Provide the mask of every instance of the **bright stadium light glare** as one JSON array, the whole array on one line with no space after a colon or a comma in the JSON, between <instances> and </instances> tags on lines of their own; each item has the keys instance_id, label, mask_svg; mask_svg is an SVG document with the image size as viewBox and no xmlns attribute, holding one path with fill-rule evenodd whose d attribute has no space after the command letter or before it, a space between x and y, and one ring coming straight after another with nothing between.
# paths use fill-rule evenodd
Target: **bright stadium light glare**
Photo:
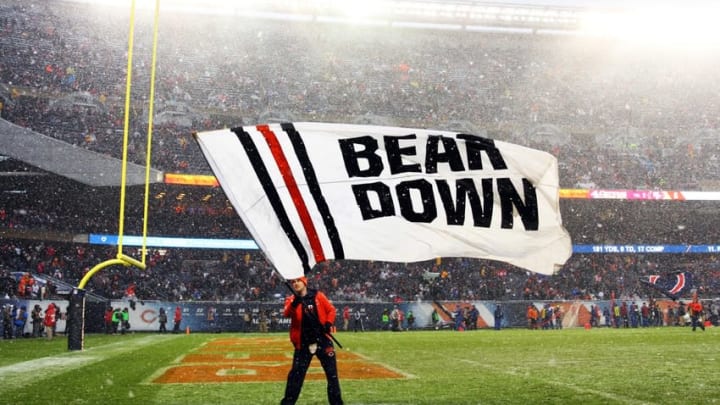
<instances>
[{"instance_id":1,"label":"bright stadium light glare","mask_svg":"<svg viewBox=\"0 0 720 405\"><path fill-rule=\"evenodd\" d=\"M425 29L442 30L460 30L463 28L462 25L456 24L448 24L428 23L416 22L400 21L396 21L390 24L392 27L409 28Z\"/></svg>"},{"instance_id":2,"label":"bright stadium light glare","mask_svg":"<svg viewBox=\"0 0 720 405\"><path fill-rule=\"evenodd\" d=\"M720 11L720 5L706 5L702 7L693 7L685 6L681 7L661 6L645 9L637 9L623 13L589 12L582 17L580 31L586 34L597 36L618 38L628 42L642 45L657 46L704 47L720 45L720 28L713 22Z\"/></svg>"},{"instance_id":3,"label":"bright stadium light glare","mask_svg":"<svg viewBox=\"0 0 720 405\"><path fill-rule=\"evenodd\" d=\"M383 0L345 0L341 1L329 0L317 0L308 3L314 5L317 10L330 10L336 13L347 17L351 19L364 19L383 16L383 11L388 7L388 3Z\"/></svg>"},{"instance_id":4,"label":"bright stadium light glare","mask_svg":"<svg viewBox=\"0 0 720 405\"><path fill-rule=\"evenodd\" d=\"M382 9L380 1L372 0L361 1L355 0L350 1L344 1L338 2L341 6L344 14L351 18L365 18L378 15Z\"/></svg>"},{"instance_id":5,"label":"bright stadium light glare","mask_svg":"<svg viewBox=\"0 0 720 405\"><path fill-rule=\"evenodd\" d=\"M390 24L388 20L377 19L355 18L344 17L324 16L317 16L315 20L319 23L329 23L350 25L363 26L387 26Z\"/></svg>"}]
</instances>

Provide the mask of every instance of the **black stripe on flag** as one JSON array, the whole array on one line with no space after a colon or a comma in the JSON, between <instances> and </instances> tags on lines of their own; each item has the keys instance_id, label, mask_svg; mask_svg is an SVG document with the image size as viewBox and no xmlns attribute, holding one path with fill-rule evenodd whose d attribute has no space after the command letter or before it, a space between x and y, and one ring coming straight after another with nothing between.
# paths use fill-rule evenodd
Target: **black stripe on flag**
<instances>
[{"instance_id":1,"label":"black stripe on flag","mask_svg":"<svg viewBox=\"0 0 720 405\"><path fill-rule=\"evenodd\" d=\"M308 255L292 225L287 213L282 203L276 187L272 182L268 171L250 134L241 127L231 129L243 146L256 175L260 182L271 206L275 213L285 234L286 234L300 259L302 263L305 275L310 272L310 268L308 260Z\"/></svg>"},{"instance_id":2,"label":"black stripe on flag","mask_svg":"<svg viewBox=\"0 0 720 405\"><path fill-rule=\"evenodd\" d=\"M333 217L330 211L327 203L323 195L313 166L309 157L302 138L292 123L281 123L282 130L286 132L293 146L297 158L303 168L303 172L311 194L322 218L330 241L333 249L333 255L334 259L344 259L344 249Z\"/></svg>"}]
</instances>

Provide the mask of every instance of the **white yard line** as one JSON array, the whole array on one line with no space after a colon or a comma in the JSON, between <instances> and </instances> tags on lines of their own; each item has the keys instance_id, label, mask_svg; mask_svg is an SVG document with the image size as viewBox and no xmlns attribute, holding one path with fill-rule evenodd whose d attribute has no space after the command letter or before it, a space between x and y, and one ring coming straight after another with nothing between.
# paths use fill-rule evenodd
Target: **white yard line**
<instances>
[{"instance_id":1,"label":"white yard line","mask_svg":"<svg viewBox=\"0 0 720 405\"><path fill-rule=\"evenodd\" d=\"M0 367L0 380L7 386L22 386L41 379L49 378L86 365L102 361L112 357L136 350L142 346L160 343L178 337L171 335L152 335L131 341L121 341L80 351L69 351L64 354L53 356L45 357Z\"/></svg>"},{"instance_id":2,"label":"white yard line","mask_svg":"<svg viewBox=\"0 0 720 405\"><path fill-rule=\"evenodd\" d=\"M608 392L585 388L569 383L559 381L555 381L544 378L540 381L571 390L581 394L589 394L610 400L630 405L652 405L652 403L622 396L619 396ZM533 377L511 370L503 370L486 365L480 362L466 359L461 359L458 361L482 367L497 373L498 372L512 376L521 376L524 378L533 378Z\"/></svg>"},{"instance_id":3,"label":"white yard line","mask_svg":"<svg viewBox=\"0 0 720 405\"><path fill-rule=\"evenodd\" d=\"M352 352L353 355L361 358L367 362L381 366L387 369L397 373L403 376L408 379L413 379L418 377L414 375L401 370L390 365L376 360L372 358L357 352ZM351 352L349 348L335 350L339 351L343 351Z\"/></svg>"}]
</instances>

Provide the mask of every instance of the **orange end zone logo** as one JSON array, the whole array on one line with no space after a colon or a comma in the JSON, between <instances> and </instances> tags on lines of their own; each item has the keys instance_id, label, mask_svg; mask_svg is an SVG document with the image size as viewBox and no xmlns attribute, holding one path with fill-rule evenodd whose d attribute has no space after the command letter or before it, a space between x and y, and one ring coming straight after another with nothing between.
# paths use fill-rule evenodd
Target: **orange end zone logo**
<instances>
[{"instance_id":1,"label":"orange end zone logo","mask_svg":"<svg viewBox=\"0 0 720 405\"><path fill-rule=\"evenodd\" d=\"M168 384L177 383L217 383L240 382L278 382L285 381L292 362L292 348L285 339L256 338L221 338L210 341L192 353L185 355L180 362L167 368L159 377L151 382ZM338 372L342 380L353 379L370 379L407 378L402 374L372 362L356 354L344 350L336 351L338 359ZM324 380L325 376L317 358L313 358L310 368L306 377L307 380Z\"/></svg>"}]
</instances>

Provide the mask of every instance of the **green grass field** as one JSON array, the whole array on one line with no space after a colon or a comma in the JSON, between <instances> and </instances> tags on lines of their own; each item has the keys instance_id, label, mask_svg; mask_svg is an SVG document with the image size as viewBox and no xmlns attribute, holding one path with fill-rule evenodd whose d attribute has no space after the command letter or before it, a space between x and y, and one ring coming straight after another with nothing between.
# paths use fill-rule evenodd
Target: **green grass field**
<instances>
[{"instance_id":1,"label":"green grass field","mask_svg":"<svg viewBox=\"0 0 720 405\"><path fill-rule=\"evenodd\" d=\"M444 331L339 333L335 335L345 348L338 355L339 362L351 353L404 374L400 379L345 379L340 375L346 404L704 404L720 403L720 328L694 332L687 328L670 327L645 329L574 329L550 331L504 330L499 332L488 330L462 332ZM159 384L151 382L168 368L217 339L238 338L240 347L245 339L274 338L291 348L286 333L266 334L217 334L159 335L139 333L123 336L87 335L83 351L67 351L67 339L61 337L54 340L24 339L0 342L0 404L277 404L282 397L285 381L230 383ZM325 381L306 381L299 404L326 404ZM290 365L290 359L276 367L284 376ZM262 346L256 345L247 349L262 352Z\"/></svg>"}]
</instances>

